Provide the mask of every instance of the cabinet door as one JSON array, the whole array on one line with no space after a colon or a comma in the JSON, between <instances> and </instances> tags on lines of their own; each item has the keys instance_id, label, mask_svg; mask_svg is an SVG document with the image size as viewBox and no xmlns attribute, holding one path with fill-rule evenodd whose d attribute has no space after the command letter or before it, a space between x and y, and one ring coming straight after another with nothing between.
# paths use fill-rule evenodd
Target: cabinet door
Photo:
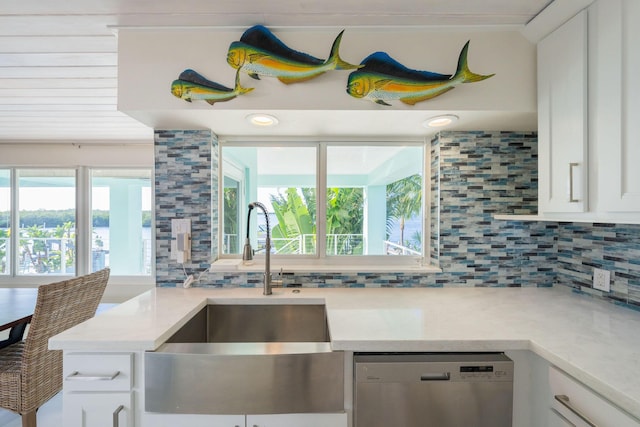
<instances>
[{"instance_id":1,"label":"cabinet door","mask_svg":"<svg viewBox=\"0 0 640 427\"><path fill-rule=\"evenodd\" d=\"M193 427L245 427L245 415L207 415L185 414L144 413L143 427L174 427L178 426Z\"/></svg>"},{"instance_id":2,"label":"cabinet door","mask_svg":"<svg viewBox=\"0 0 640 427\"><path fill-rule=\"evenodd\" d=\"M132 392L121 392L119 393L65 393L64 398L63 413L64 427L134 427Z\"/></svg>"},{"instance_id":3,"label":"cabinet door","mask_svg":"<svg viewBox=\"0 0 640 427\"><path fill-rule=\"evenodd\" d=\"M561 414L557 411L551 407L549 418L549 427L577 427L568 420Z\"/></svg>"},{"instance_id":4,"label":"cabinet door","mask_svg":"<svg viewBox=\"0 0 640 427\"><path fill-rule=\"evenodd\" d=\"M347 413L339 413L337 414L281 414L259 415L247 415L246 422L246 427L337 427L347 427Z\"/></svg>"},{"instance_id":5,"label":"cabinet door","mask_svg":"<svg viewBox=\"0 0 640 427\"><path fill-rule=\"evenodd\" d=\"M583 212L587 210L588 178L587 156L588 152L587 136L587 14L583 11L538 43L538 109L539 131L539 213L556 212Z\"/></svg>"},{"instance_id":6,"label":"cabinet door","mask_svg":"<svg viewBox=\"0 0 640 427\"><path fill-rule=\"evenodd\" d=\"M587 427L594 425L601 427L638 427L640 423L629 415L578 381L552 366L549 370L549 382L551 392L549 396L551 409L556 411L576 427Z\"/></svg>"},{"instance_id":7,"label":"cabinet door","mask_svg":"<svg viewBox=\"0 0 640 427\"><path fill-rule=\"evenodd\" d=\"M598 210L608 212L640 212L640 110L640 52L637 41L640 40L640 27L637 23L640 18L640 2L636 0L600 0L589 9L590 29L590 93L592 109L591 140L595 146L594 156L598 162Z\"/></svg>"}]
</instances>

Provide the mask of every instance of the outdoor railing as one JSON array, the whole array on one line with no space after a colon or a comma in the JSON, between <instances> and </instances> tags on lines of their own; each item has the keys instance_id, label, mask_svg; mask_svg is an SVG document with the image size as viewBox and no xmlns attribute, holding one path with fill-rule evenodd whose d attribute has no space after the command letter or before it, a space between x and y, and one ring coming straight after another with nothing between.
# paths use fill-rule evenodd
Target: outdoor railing
<instances>
[{"instance_id":1,"label":"outdoor railing","mask_svg":"<svg viewBox=\"0 0 640 427\"><path fill-rule=\"evenodd\" d=\"M75 271L75 239L71 238L49 237L45 238L29 237L29 238L19 238L19 274L64 274Z\"/></svg>"},{"instance_id":2,"label":"outdoor railing","mask_svg":"<svg viewBox=\"0 0 640 427\"><path fill-rule=\"evenodd\" d=\"M329 234L326 241L327 255L364 255L365 236L362 234ZM272 254L316 254L316 236L313 234L305 234L290 238L272 238ZM389 255L418 256L422 256L421 252L415 250L405 246L385 240L383 243L383 254ZM226 234L223 237L225 248L230 248L234 243L237 244L238 236ZM256 253L264 252L265 237L261 235L258 239ZM237 250L233 251L227 249L227 253L237 253Z\"/></svg>"},{"instance_id":3,"label":"outdoor railing","mask_svg":"<svg viewBox=\"0 0 640 427\"><path fill-rule=\"evenodd\" d=\"M419 252L404 246L388 241L384 241L385 249L385 254L390 255L413 255L420 256L423 255Z\"/></svg>"},{"instance_id":4,"label":"outdoor railing","mask_svg":"<svg viewBox=\"0 0 640 427\"><path fill-rule=\"evenodd\" d=\"M19 238L18 247L18 275L59 274L74 274L76 270L75 238L61 238L57 237L37 238ZM150 275L152 270L153 243L152 239L142 239L142 253L140 269L133 275ZM10 246L10 238L0 238L0 274L8 274L11 261L9 248ZM91 267L94 272L109 265L109 251L94 247L92 251Z\"/></svg>"}]
</instances>

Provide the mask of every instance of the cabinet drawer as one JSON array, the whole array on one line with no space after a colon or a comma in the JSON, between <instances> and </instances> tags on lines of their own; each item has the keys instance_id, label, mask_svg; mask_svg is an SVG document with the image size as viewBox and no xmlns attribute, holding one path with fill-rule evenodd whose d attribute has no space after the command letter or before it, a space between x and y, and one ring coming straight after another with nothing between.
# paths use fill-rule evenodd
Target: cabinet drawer
<instances>
[{"instance_id":1,"label":"cabinet drawer","mask_svg":"<svg viewBox=\"0 0 640 427\"><path fill-rule=\"evenodd\" d=\"M578 381L556 368L552 367L549 370L550 400L550 406L567 420L577 427L588 427L592 426L603 427L639 427L640 423L625 412Z\"/></svg>"},{"instance_id":2,"label":"cabinet drawer","mask_svg":"<svg viewBox=\"0 0 640 427\"><path fill-rule=\"evenodd\" d=\"M65 392L82 391L128 391L132 389L133 383L132 373L133 353L71 353L64 356L63 367L63 387Z\"/></svg>"}]
</instances>

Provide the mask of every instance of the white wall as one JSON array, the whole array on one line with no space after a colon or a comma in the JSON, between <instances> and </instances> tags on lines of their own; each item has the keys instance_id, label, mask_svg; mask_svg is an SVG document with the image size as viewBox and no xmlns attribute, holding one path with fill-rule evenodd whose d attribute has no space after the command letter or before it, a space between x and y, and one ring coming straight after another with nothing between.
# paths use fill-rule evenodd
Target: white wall
<instances>
[{"instance_id":1,"label":"white wall","mask_svg":"<svg viewBox=\"0 0 640 427\"><path fill-rule=\"evenodd\" d=\"M119 109L155 128L212 128L206 121L217 113L230 110L322 110L345 111L481 111L536 112L535 46L516 31L445 29L346 28L340 50L342 59L357 64L374 51L384 51L409 68L451 74L455 72L460 51L467 40L471 40L468 59L471 71L481 74L497 73L494 77L481 82L465 85L440 97L411 106L397 103L392 107L383 107L366 100L356 99L345 93L349 71L332 71L310 81L286 85L272 78L263 78L259 81L242 74L242 85L256 88L253 92L229 101L211 106L203 102L188 103L173 96L170 91L171 82L185 69L192 68L212 80L229 87L234 85L235 70L226 63L226 56L230 43L239 39L245 29L197 29L163 30L119 29ZM327 58L332 42L341 29L296 29L271 29L288 46L320 58Z\"/></svg>"},{"instance_id":2,"label":"white wall","mask_svg":"<svg viewBox=\"0 0 640 427\"><path fill-rule=\"evenodd\" d=\"M154 167L154 152L152 144L134 144L128 143L98 144L90 142L85 143L32 143L0 144L0 166L15 167L73 167L77 166L108 167Z\"/></svg>"}]
</instances>

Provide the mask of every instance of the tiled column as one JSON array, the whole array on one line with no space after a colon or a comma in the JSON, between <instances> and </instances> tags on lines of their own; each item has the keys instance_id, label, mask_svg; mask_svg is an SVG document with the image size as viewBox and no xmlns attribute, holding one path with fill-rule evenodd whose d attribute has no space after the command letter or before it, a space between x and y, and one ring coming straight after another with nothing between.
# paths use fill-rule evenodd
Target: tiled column
<instances>
[{"instance_id":1,"label":"tiled column","mask_svg":"<svg viewBox=\"0 0 640 427\"><path fill-rule=\"evenodd\" d=\"M174 286L183 282L185 277L182 265L170 258L171 236L171 219L178 218L191 219L192 243L191 260L183 265L188 274L201 272L208 268L213 255L217 253L217 245L214 238L217 234L217 211L214 216L213 206L217 205L218 182L217 173L212 173L212 169L218 170L217 138L211 131L201 130L155 130L155 217L156 239L156 286Z\"/></svg>"}]
</instances>

